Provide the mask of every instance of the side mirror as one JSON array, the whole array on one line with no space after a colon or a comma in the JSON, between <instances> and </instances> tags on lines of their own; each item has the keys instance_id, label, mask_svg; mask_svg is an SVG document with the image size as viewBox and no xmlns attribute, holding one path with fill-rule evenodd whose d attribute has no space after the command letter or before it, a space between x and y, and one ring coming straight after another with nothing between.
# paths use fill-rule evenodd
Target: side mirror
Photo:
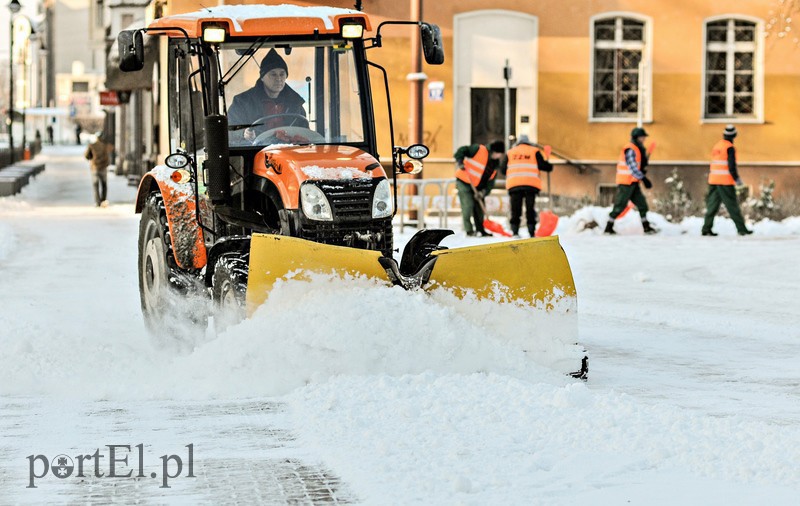
<instances>
[{"instance_id":1,"label":"side mirror","mask_svg":"<svg viewBox=\"0 0 800 506\"><path fill-rule=\"evenodd\" d=\"M125 72L138 71L143 69L144 65L144 49L142 32L139 30L126 30L120 32L118 36L118 45L120 60L119 67L121 71Z\"/></svg>"},{"instance_id":2,"label":"side mirror","mask_svg":"<svg viewBox=\"0 0 800 506\"><path fill-rule=\"evenodd\" d=\"M422 23L420 31L424 57L427 63L433 65L441 65L444 61L444 54L441 31L437 25Z\"/></svg>"}]
</instances>

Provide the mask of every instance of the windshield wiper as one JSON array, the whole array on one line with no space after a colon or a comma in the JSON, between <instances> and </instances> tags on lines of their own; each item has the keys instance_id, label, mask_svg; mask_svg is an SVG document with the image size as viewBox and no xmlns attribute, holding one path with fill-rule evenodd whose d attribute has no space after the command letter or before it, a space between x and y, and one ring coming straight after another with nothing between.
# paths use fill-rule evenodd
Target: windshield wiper
<instances>
[{"instance_id":1,"label":"windshield wiper","mask_svg":"<svg viewBox=\"0 0 800 506\"><path fill-rule=\"evenodd\" d=\"M228 125L228 130L234 131L243 129L254 126L261 126L265 124L261 122L256 122L258 123L237 124L233 125Z\"/></svg>"},{"instance_id":2,"label":"windshield wiper","mask_svg":"<svg viewBox=\"0 0 800 506\"><path fill-rule=\"evenodd\" d=\"M254 41L248 49L241 53L239 58L228 70L222 77L220 80L220 87L224 88L239 71L243 68L247 61L254 57L255 52L262 47L266 40L262 38Z\"/></svg>"}]
</instances>

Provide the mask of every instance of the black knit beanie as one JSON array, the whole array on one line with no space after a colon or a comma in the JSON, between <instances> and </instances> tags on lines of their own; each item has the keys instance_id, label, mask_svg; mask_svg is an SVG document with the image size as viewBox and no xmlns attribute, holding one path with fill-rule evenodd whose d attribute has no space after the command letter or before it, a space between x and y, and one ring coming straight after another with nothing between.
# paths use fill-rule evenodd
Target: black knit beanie
<instances>
[{"instance_id":1,"label":"black knit beanie","mask_svg":"<svg viewBox=\"0 0 800 506\"><path fill-rule=\"evenodd\" d=\"M270 50L261 62L260 67L260 78L262 77L272 69L281 68L286 71L288 76L288 68L286 63L282 57L274 49L270 49Z\"/></svg>"}]
</instances>

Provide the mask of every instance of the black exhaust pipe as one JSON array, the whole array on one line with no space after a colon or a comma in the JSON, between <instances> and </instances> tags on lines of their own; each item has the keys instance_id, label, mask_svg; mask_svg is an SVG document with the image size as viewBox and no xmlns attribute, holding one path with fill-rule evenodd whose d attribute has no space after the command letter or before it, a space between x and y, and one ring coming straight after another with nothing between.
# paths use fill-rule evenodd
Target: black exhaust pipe
<instances>
[{"instance_id":1,"label":"black exhaust pipe","mask_svg":"<svg viewBox=\"0 0 800 506\"><path fill-rule=\"evenodd\" d=\"M213 205L229 205L231 200L231 187L229 167L228 132L228 126L227 117L223 115L209 115L204 118L205 145L207 157L204 163L204 178L206 182L209 196Z\"/></svg>"}]
</instances>

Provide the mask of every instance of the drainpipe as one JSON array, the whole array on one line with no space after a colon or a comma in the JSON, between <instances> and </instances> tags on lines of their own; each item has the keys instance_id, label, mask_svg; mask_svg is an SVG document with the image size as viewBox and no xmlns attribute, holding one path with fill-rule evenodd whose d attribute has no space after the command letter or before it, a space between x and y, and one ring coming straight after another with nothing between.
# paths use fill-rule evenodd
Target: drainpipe
<instances>
[{"instance_id":1,"label":"drainpipe","mask_svg":"<svg viewBox=\"0 0 800 506\"><path fill-rule=\"evenodd\" d=\"M411 35L411 73L406 77L410 84L409 117L409 132L408 141L409 145L423 142L423 84L427 77L422 71L422 62L420 34L418 29L413 29ZM422 18L423 0L410 0L410 20L420 22ZM424 215L420 217L416 210L410 210L409 219L418 221L418 228L422 228L422 222ZM413 185L409 188L412 196L417 194L417 186ZM411 176L415 179L421 179L421 173Z\"/></svg>"}]
</instances>

